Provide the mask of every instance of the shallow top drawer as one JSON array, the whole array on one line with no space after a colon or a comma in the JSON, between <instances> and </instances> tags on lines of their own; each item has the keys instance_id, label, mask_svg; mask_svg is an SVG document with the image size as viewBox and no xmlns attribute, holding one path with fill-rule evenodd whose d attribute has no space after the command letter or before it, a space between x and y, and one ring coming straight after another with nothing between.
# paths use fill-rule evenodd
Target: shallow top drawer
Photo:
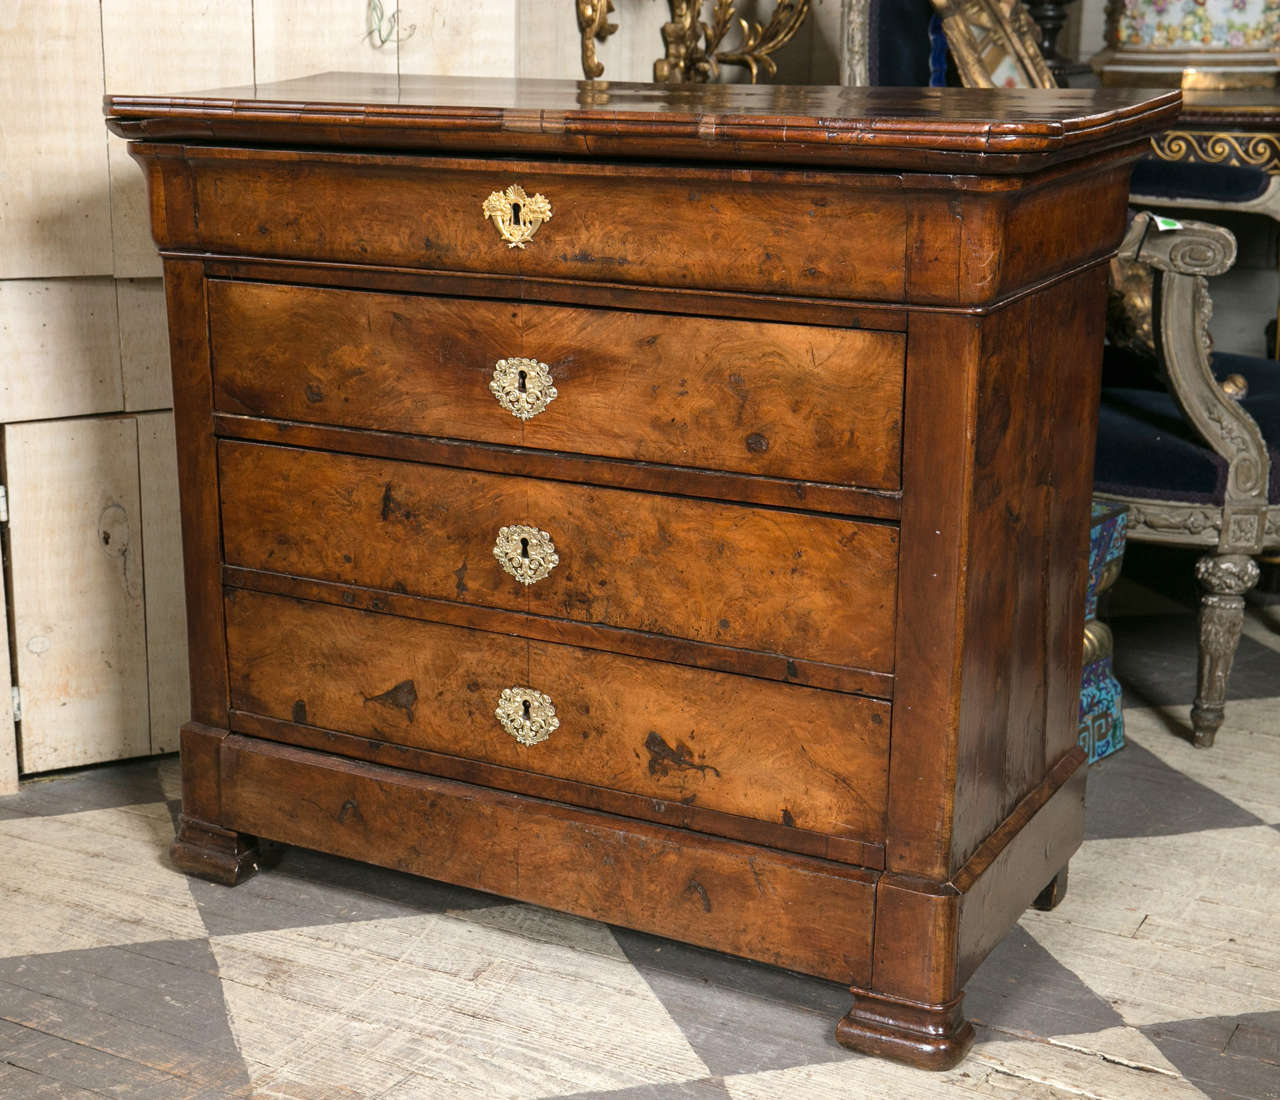
<instances>
[{"instance_id":1,"label":"shallow top drawer","mask_svg":"<svg viewBox=\"0 0 1280 1100\"><path fill-rule=\"evenodd\" d=\"M904 340L901 334L756 322L280 285L214 281L208 287L216 407L223 412L380 430L876 489L899 486Z\"/></svg>"},{"instance_id":2,"label":"shallow top drawer","mask_svg":"<svg viewBox=\"0 0 1280 1100\"><path fill-rule=\"evenodd\" d=\"M424 269L875 301L902 301L905 290L906 203L896 177L852 175L818 181L801 172L691 167L503 161L238 149L187 148L192 220L168 227L166 246L223 253Z\"/></svg>"}]
</instances>

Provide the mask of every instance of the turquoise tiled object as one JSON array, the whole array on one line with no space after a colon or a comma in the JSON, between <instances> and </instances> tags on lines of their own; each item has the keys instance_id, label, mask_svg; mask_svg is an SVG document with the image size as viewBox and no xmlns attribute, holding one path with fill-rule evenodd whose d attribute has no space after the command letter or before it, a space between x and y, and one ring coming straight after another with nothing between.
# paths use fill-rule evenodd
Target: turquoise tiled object
<instances>
[{"instance_id":1,"label":"turquoise tiled object","mask_svg":"<svg viewBox=\"0 0 1280 1100\"><path fill-rule=\"evenodd\" d=\"M1120 686L1114 675L1111 648L1109 644L1102 656L1085 665L1083 672L1079 724L1079 742L1091 763L1116 751L1124 745L1123 721ZM1127 508L1123 505L1094 501L1091 512L1089 578L1086 598L1086 622L1096 619L1100 580L1108 565L1122 559L1125 545Z\"/></svg>"}]
</instances>

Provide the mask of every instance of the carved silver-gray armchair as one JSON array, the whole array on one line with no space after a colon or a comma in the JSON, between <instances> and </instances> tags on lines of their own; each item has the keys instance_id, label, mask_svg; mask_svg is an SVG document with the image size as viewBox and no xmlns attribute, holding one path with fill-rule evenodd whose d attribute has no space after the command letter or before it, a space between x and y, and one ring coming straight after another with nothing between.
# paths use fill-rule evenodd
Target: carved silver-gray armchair
<instances>
[{"instance_id":1,"label":"carved silver-gray armchair","mask_svg":"<svg viewBox=\"0 0 1280 1100\"><path fill-rule=\"evenodd\" d=\"M1128 538L1206 549L1195 568L1202 595L1199 616L1199 679L1191 717L1195 745L1209 747L1223 721L1228 677L1242 631L1245 595L1260 575L1254 556L1280 548L1280 389L1280 362L1212 352L1208 329L1212 308L1205 277L1224 273L1236 259L1236 238L1220 227L1190 221L1163 231L1152 214L1137 213L1122 244L1114 273L1113 316L1100 413L1095 485L1098 497L1128 504Z\"/></svg>"}]
</instances>

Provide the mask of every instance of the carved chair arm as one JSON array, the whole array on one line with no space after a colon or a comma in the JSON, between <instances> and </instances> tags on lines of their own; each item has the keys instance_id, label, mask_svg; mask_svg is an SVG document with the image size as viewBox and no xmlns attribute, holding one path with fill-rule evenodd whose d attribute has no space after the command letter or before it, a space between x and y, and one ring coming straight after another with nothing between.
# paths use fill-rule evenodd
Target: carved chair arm
<instances>
[{"instance_id":1,"label":"carved chair arm","mask_svg":"<svg viewBox=\"0 0 1280 1100\"><path fill-rule=\"evenodd\" d=\"M1215 276L1226 272L1236 261L1237 247L1234 235L1222 227L1198 221L1181 221L1179 230L1158 230L1153 214L1144 211L1136 214L1118 250L1118 258L1141 262L1163 272L1192 276Z\"/></svg>"},{"instance_id":2,"label":"carved chair arm","mask_svg":"<svg viewBox=\"0 0 1280 1100\"><path fill-rule=\"evenodd\" d=\"M1228 462L1220 553L1257 553L1260 546L1267 499L1269 463L1268 449L1257 424L1213 375L1210 363L1211 341L1208 325L1213 312L1206 277L1226 272L1237 257L1235 236L1221 227L1199 222L1183 222L1177 230L1157 230L1152 214L1138 213L1121 244L1119 256L1150 265L1159 273L1154 282L1152 306L1155 342L1168 387L1186 419L1207 445Z\"/></svg>"}]
</instances>

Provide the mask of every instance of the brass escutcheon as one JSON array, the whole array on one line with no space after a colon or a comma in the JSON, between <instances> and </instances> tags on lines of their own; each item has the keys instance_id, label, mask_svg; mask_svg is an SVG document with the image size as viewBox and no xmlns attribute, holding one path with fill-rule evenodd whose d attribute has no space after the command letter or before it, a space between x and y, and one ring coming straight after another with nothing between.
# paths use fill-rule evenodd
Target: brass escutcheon
<instances>
[{"instance_id":1,"label":"brass escutcheon","mask_svg":"<svg viewBox=\"0 0 1280 1100\"><path fill-rule=\"evenodd\" d=\"M558 395L558 391L554 385L549 367L536 359L524 358L499 359L495 365L489 389L501 406L523 421L527 421L542 412Z\"/></svg>"},{"instance_id":2,"label":"brass escutcheon","mask_svg":"<svg viewBox=\"0 0 1280 1100\"><path fill-rule=\"evenodd\" d=\"M502 691L495 714L502 727L519 743L530 746L547 740L560 724L550 697L543 693L529 687L508 687Z\"/></svg>"},{"instance_id":3,"label":"brass escutcheon","mask_svg":"<svg viewBox=\"0 0 1280 1100\"><path fill-rule=\"evenodd\" d=\"M547 577L560 561L551 537L547 532L528 525L511 525L500 528L492 553L504 570L523 584L529 585Z\"/></svg>"},{"instance_id":4,"label":"brass escutcheon","mask_svg":"<svg viewBox=\"0 0 1280 1100\"><path fill-rule=\"evenodd\" d=\"M492 220L500 235L510 248L524 249L542 223L552 218L551 203L539 192L530 197L519 184L513 184L504 191L493 191L481 206L484 218Z\"/></svg>"}]
</instances>

